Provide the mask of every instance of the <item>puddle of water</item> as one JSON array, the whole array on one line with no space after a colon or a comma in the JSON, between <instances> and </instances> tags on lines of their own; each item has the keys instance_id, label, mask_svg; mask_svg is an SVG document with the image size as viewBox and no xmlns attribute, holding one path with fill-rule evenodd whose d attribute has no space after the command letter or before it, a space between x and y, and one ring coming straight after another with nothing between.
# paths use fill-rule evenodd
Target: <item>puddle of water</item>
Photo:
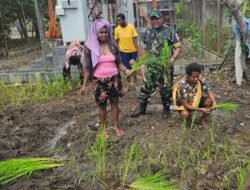
<instances>
[{"instance_id":1,"label":"puddle of water","mask_svg":"<svg viewBox=\"0 0 250 190\"><path fill-rule=\"evenodd\" d=\"M54 138L48 141L47 145L51 151L52 150L56 147L58 141L67 134L68 127L69 128L74 128L76 126L76 122L74 121L70 121L68 122L61 127L56 130L55 134L56 134Z\"/></svg>"}]
</instances>

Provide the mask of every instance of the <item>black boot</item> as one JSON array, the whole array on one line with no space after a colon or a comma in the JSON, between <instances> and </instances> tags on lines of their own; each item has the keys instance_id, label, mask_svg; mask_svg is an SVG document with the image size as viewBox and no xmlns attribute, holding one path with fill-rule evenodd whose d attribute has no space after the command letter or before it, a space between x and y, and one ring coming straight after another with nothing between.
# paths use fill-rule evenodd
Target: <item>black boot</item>
<instances>
[{"instance_id":1,"label":"black boot","mask_svg":"<svg viewBox=\"0 0 250 190\"><path fill-rule=\"evenodd\" d=\"M162 118L164 118L165 119L170 117L171 115L170 110L163 110L162 114Z\"/></svg>"},{"instance_id":2,"label":"black boot","mask_svg":"<svg viewBox=\"0 0 250 190\"><path fill-rule=\"evenodd\" d=\"M146 112L147 102L141 102L138 109L137 110L130 113L130 116L133 117L139 117L137 116L142 115L146 114Z\"/></svg>"},{"instance_id":3,"label":"black boot","mask_svg":"<svg viewBox=\"0 0 250 190\"><path fill-rule=\"evenodd\" d=\"M170 104L165 102L163 103L163 107L162 118L164 118L165 119L170 117L171 116L170 109Z\"/></svg>"}]
</instances>

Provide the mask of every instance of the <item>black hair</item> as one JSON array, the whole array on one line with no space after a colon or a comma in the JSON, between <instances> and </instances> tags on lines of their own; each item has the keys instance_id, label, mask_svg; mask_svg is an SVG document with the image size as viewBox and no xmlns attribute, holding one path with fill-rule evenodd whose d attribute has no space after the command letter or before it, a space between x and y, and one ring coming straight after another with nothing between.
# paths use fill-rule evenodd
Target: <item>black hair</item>
<instances>
[{"instance_id":1,"label":"black hair","mask_svg":"<svg viewBox=\"0 0 250 190\"><path fill-rule=\"evenodd\" d=\"M186 66L186 74L188 75L192 75L192 72L197 72L201 73L202 70L202 66L200 64L194 63L192 63Z\"/></svg>"},{"instance_id":2,"label":"black hair","mask_svg":"<svg viewBox=\"0 0 250 190\"><path fill-rule=\"evenodd\" d=\"M127 19L126 18L124 14L120 13L117 15L117 18L121 18L123 20Z\"/></svg>"},{"instance_id":3,"label":"black hair","mask_svg":"<svg viewBox=\"0 0 250 190\"><path fill-rule=\"evenodd\" d=\"M78 56L71 56L69 59L70 64L75 65L81 64L80 63L80 57Z\"/></svg>"}]
</instances>

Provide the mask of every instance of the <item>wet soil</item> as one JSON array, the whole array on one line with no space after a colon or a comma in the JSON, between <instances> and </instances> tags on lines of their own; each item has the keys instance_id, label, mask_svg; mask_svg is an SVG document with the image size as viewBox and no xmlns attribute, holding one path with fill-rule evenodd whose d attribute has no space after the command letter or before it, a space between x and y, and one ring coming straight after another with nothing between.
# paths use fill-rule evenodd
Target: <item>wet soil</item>
<instances>
[{"instance_id":1,"label":"wet soil","mask_svg":"<svg viewBox=\"0 0 250 190\"><path fill-rule=\"evenodd\" d=\"M148 114L137 118L129 118L129 112L138 106L136 97L138 93L135 89L130 91L119 101L120 113L120 126L125 132L124 136L118 137L110 130L111 137L108 141L107 151L109 155L108 160L108 170L102 180L92 180L95 176L91 175L95 167L95 162L89 158L89 148L95 141L95 137L100 131L91 130L91 126L98 124L98 110L94 100L93 93L90 86L86 95L82 96L77 95L77 89L72 90L63 100L52 100L48 102L41 102L33 104L27 103L18 108L10 107L0 111L0 160L24 157L53 157L67 160L67 165L53 170L33 173L29 179L23 178L12 184L0 188L5 189L17 190L35 189L39 190L56 189L81 189L86 190L119 189L119 169L123 164L123 155L133 142L136 142L141 153L141 157L138 163L138 174L145 175L146 171L151 172L164 171L170 180L178 183L182 189L237 189L238 184L236 175L230 175L234 172L237 173L238 161L245 162L250 159L250 85L245 82L241 88L222 77L219 73L206 76L208 82L216 95L218 102L236 102L240 104L239 111L228 115L222 112L217 112L214 140L215 141L211 146L207 146L211 139L211 132L197 125L191 128L187 127L183 132L178 113L173 111L170 119L161 119L162 108L158 91L148 107ZM189 159L190 147L197 152L205 152ZM127 184L136 178L136 174L132 172L128 174ZM181 165L186 160L190 160L189 164L183 171ZM178 166L176 159L178 148L181 158ZM111 117L110 108L108 108L108 116L109 126L111 126ZM211 156L205 154L207 147L211 148ZM246 174L246 181L250 181L250 175ZM179 149L181 140L184 148ZM199 155L203 156L197 162ZM213 122L211 116L210 125ZM196 166L200 167L196 171Z\"/></svg>"}]
</instances>

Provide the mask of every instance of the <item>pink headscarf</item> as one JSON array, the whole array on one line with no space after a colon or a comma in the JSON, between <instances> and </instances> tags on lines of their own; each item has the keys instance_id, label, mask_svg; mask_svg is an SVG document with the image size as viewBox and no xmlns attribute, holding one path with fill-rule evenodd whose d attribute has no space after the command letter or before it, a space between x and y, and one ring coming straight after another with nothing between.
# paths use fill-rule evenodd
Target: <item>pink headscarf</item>
<instances>
[{"instance_id":1,"label":"pink headscarf","mask_svg":"<svg viewBox=\"0 0 250 190\"><path fill-rule=\"evenodd\" d=\"M97 64L101 55L101 51L99 41L97 35L100 30L104 27L108 28L107 29L108 35L108 43L112 45L114 42L112 33L112 29L111 25L108 21L101 19L97 19L92 25L89 32L87 42L86 40L86 45L89 50L90 48L91 53L92 67L94 68Z\"/></svg>"}]
</instances>

